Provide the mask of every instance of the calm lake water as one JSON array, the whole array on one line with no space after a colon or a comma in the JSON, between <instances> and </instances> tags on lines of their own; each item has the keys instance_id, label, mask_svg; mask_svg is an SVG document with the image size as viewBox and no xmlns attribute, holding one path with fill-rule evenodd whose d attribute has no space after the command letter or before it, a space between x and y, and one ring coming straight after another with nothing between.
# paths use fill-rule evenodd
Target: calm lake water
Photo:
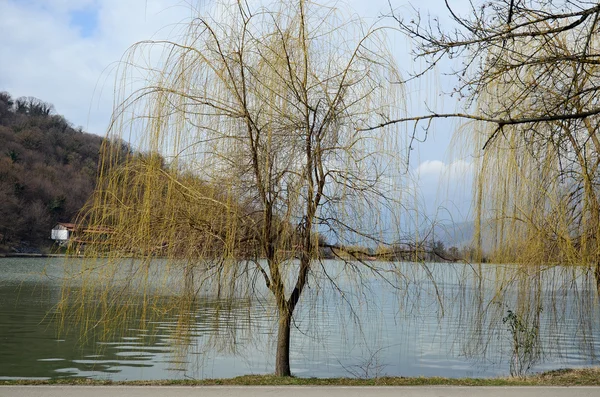
<instances>
[{"instance_id":1,"label":"calm lake water","mask_svg":"<svg viewBox=\"0 0 600 397\"><path fill-rule=\"evenodd\" d=\"M509 321L503 321L510 311L519 313L525 330L539 329L536 340L541 356L531 371L600 364L600 314L595 280L583 269L556 268L524 272L513 266L446 264L422 265L404 263L393 265L401 271L401 288L395 290L376 278L363 278L355 285L356 280L337 278L337 284L345 293L340 294L314 274L298 307L292 332L291 363L293 374L303 377L445 376L451 377L508 375L515 344ZM266 294L259 291L255 299L239 298L225 300L199 291L199 298L184 314L163 310L160 302L168 300L169 288L145 290L156 296L149 321L142 324L130 314L114 332L104 333L93 322L70 319L60 327L56 312L65 276L64 259L2 258L0 262L0 379L69 377L78 376L117 380L233 377L238 375L272 373L274 369L275 311ZM329 274L339 271L343 264L327 260L323 267ZM122 305L136 305L139 291L129 295ZM181 315L190 320L185 334L180 333ZM82 263L73 261L68 265L77 268Z\"/></svg>"}]
</instances>

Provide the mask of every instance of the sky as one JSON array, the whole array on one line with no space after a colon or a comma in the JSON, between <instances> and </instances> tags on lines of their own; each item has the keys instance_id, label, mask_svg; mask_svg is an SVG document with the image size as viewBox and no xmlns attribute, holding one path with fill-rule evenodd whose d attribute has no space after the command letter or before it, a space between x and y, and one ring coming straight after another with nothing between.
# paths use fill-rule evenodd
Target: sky
<instances>
[{"instance_id":1,"label":"sky","mask_svg":"<svg viewBox=\"0 0 600 397\"><path fill-rule=\"evenodd\" d=\"M0 82L0 91L7 91L15 98L22 96L36 97L54 105L56 112L86 131L104 136L108 125L113 105L117 67L128 47L141 40L171 37L181 22L191 15L188 1L167 0L0 0ZM425 213L442 221L446 219L461 220L469 216L472 167L470 158L450 158L448 148L456 125L448 120L433 124L432 134L411 153L411 169L419 178L418 183ZM410 16L418 9L425 15L439 16L442 23L448 22L442 0L420 0L411 4L404 0L348 0L338 6L349 6L362 18L373 21L381 15L389 12L389 4L396 8L398 15ZM440 72L434 76L407 87L408 107L410 113L425 113L428 106L440 110L454 110L457 105L434 88L441 85L443 91L448 91L454 82ZM406 39L400 36L390 36L390 41L399 64L406 74L420 65L414 63L408 51L409 47ZM454 9L465 14L468 10L466 0L448 0Z\"/></svg>"}]
</instances>

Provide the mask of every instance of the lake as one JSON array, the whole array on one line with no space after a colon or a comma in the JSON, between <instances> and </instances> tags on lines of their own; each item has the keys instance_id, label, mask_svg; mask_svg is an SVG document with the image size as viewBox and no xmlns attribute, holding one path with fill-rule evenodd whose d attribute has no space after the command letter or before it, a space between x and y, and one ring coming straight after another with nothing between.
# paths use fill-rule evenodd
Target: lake
<instances>
[{"instance_id":1,"label":"lake","mask_svg":"<svg viewBox=\"0 0 600 397\"><path fill-rule=\"evenodd\" d=\"M292 373L301 377L443 376L448 377L487 377L508 375L512 364L524 365L522 353L534 346L537 359L531 368L532 372L568 367L600 365L600 314L595 280L586 269L557 267L522 270L515 266L450 264L443 263L422 265L412 263L382 264L398 269L399 288L392 288L378 277L344 278L340 262L324 261L321 271L315 271L297 309L292 330L291 357ZM182 284L176 276L158 280L143 288L133 288L119 296L118 307L124 308L119 326L109 327L102 316L100 295L91 297L86 316L58 316L57 306L65 294L79 291L77 277L73 278L70 290L63 290L65 277L73 277L73 270L87 265L80 261L55 258L0 258L0 379L43 379L74 376L118 380L153 379L222 378L248 374L266 374L274 371L276 313L266 290L257 282L251 298L244 294L225 296L198 289L196 299L182 310L170 310L170 296L178 294L176 286ZM166 264L157 261L153 266L158 275ZM152 304L141 304L144 296L152 295ZM107 281L99 277L95 282L101 284Z\"/></svg>"}]
</instances>

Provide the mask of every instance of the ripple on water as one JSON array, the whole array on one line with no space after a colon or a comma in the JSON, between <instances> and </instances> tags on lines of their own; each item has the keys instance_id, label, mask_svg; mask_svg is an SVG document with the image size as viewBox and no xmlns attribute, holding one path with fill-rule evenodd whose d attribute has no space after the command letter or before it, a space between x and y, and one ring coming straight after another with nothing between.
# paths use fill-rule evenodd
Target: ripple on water
<instances>
[{"instance_id":1,"label":"ripple on water","mask_svg":"<svg viewBox=\"0 0 600 397\"><path fill-rule=\"evenodd\" d=\"M503 306L492 302L497 291L494 273L476 280L469 273L469 268L445 264L430 266L431 275L436 278L437 292L427 275L419 273L419 267L404 265L403 273L417 280L406 289L417 297L407 303L371 279L368 284L375 294L372 302L363 302L360 294L345 297L354 300L354 311L350 310L334 292L317 289L308 290L296 314L291 343L292 369L297 375L323 377L356 375L493 376L508 374L512 337L502 319L508 308L515 308L516 289L502 291ZM159 316L144 329L135 320L126 325L124 334L97 341L93 337L83 343L78 324L73 324L67 335L59 334L51 314L60 297L62 261L49 266L46 271L52 278L32 274L44 268L38 260L8 261L0 260L0 379L32 378L45 379L53 377L76 376L113 379L143 379L227 377L250 373L272 373L275 348L271 338L277 333L274 308L264 301L251 305L244 301L230 311L222 310L224 301L203 297L196 310L181 316ZM540 295L543 305L549 304L539 319L542 360L533 370L542 370L600 364L597 355L600 350L600 314L595 290L585 289L580 278L572 282L579 286L577 297L570 293L566 282L545 283L552 291ZM583 322L581 313L577 313L577 299L587 299L586 304L593 309L587 322ZM438 303L438 291L445 303L443 318ZM551 309L559 312L560 323L551 320ZM482 284L481 297L475 288L480 280ZM554 278L566 273L553 269ZM488 303L479 307L477 297ZM193 319L191 325L179 320Z\"/></svg>"}]
</instances>

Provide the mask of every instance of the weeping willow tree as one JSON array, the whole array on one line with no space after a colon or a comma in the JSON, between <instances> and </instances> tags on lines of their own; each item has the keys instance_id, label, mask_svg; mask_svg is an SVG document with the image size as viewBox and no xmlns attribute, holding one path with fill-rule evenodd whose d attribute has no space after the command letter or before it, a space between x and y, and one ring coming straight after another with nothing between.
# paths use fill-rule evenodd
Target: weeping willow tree
<instances>
[{"instance_id":1,"label":"weeping willow tree","mask_svg":"<svg viewBox=\"0 0 600 397\"><path fill-rule=\"evenodd\" d=\"M335 252L346 245L370 246L396 240L393 226L401 204L403 135L396 125L370 133L360 130L376 117L397 118L402 110L402 93L397 65L386 47L385 29L366 26L360 19L347 17L334 7L303 0L254 8L243 2L222 3L199 8L178 40L135 43L127 55L109 136L113 142L130 141L138 154L117 155L112 147L106 149L97 192L80 219L80 232L73 250L87 256L79 275L83 285L63 289L62 313L77 312L76 319L93 325L119 323L133 314L117 292L133 287L149 300L153 292L148 281L160 276L175 293L181 322L203 290L222 298L250 297L265 288L276 308L278 321L275 374L290 376L290 333L294 312L309 282L343 292L336 278L319 258L324 245ZM398 276L391 267L360 261L347 261L342 272L350 278L381 277L396 285ZM141 317L161 308L145 302ZM129 270L123 275L123 256L134 258L127 266ZM157 256L164 259L158 269L151 263ZM150 65L139 62L143 58L157 61ZM162 49L162 57L156 59L156 49ZM172 285L172 277L185 281Z\"/></svg>"},{"instance_id":2,"label":"weeping willow tree","mask_svg":"<svg viewBox=\"0 0 600 397\"><path fill-rule=\"evenodd\" d=\"M477 188L479 196L479 216L493 219L494 256L496 260L513 261L530 264L545 263L586 265L594 267L600 284L600 243L598 181L598 166L600 162L600 141L597 136L598 118L594 114L580 117L519 124L512 126L478 126L472 141L477 147L486 147L479 161ZM502 118L530 118L539 113L549 115L586 113L595 106L595 91L600 75L597 66L585 66L576 60L581 46L590 46L590 50L597 52L599 41L594 33L588 43L582 43L578 37L582 32L571 33L542 39L531 39L526 43L519 43L524 65L533 54L549 59L559 53L565 60L502 72L502 78L493 81L482 94L477 105L482 112L498 114Z\"/></svg>"},{"instance_id":3,"label":"weeping willow tree","mask_svg":"<svg viewBox=\"0 0 600 397\"><path fill-rule=\"evenodd\" d=\"M471 7L469 16L461 16L446 2L449 15L458 28L446 33L438 23L427 25L419 16L408 22L393 14L402 31L417 41L416 56L427 59L428 71L434 68L447 57L461 59L462 63L453 73L457 78L456 94L466 100L466 113L432 114L394 120L385 120L374 127L409 121L430 121L437 118L459 118L469 122L457 135L460 143L474 153L477 173L476 180L475 205L480 223L484 219L492 221L495 260L528 264L542 263L582 264L596 266L600 260L598 181L600 142L598 134L600 107L598 103L600 43L599 26L600 6L595 2L558 2L546 0L498 0Z\"/></svg>"},{"instance_id":4,"label":"weeping willow tree","mask_svg":"<svg viewBox=\"0 0 600 397\"><path fill-rule=\"evenodd\" d=\"M600 118L599 92L600 88L600 6L597 1L511 0L495 0L482 2L470 2L466 14L461 14L449 0L445 2L449 25L443 26L437 18L424 18L418 14L405 19L392 10L391 16L415 44L414 56L424 61L425 68L416 77L452 64L451 75L457 79L453 94L464 101L464 110L454 113L432 113L393 120L382 119L369 129L375 129L399 123L421 123L428 130L435 119L458 119L464 122L454 137L462 153L472 157L475 170L474 206L476 213L476 245L489 251L492 262L514 263L512 274L495 275L498 292L491 303L504 302L503 292L508 284L517 284L520 291L512 309L504 318L520 338L526 336L540 324L542 285L536 281L541 273L556 265L573 265L563 287L553 284L551 294L562 288L577 289L579 269L583 269L588 280L595 278L600 292L600 215L599 186L600 144L598 133ZM583 329L592 307L583 302L577 302ZM555 302L547 308L558 322L561 317ZM486 305L481 305L482 311L477 316L485 316ZM532 350L531 359L540 354Z\"/></svg>"}]
</instances>

